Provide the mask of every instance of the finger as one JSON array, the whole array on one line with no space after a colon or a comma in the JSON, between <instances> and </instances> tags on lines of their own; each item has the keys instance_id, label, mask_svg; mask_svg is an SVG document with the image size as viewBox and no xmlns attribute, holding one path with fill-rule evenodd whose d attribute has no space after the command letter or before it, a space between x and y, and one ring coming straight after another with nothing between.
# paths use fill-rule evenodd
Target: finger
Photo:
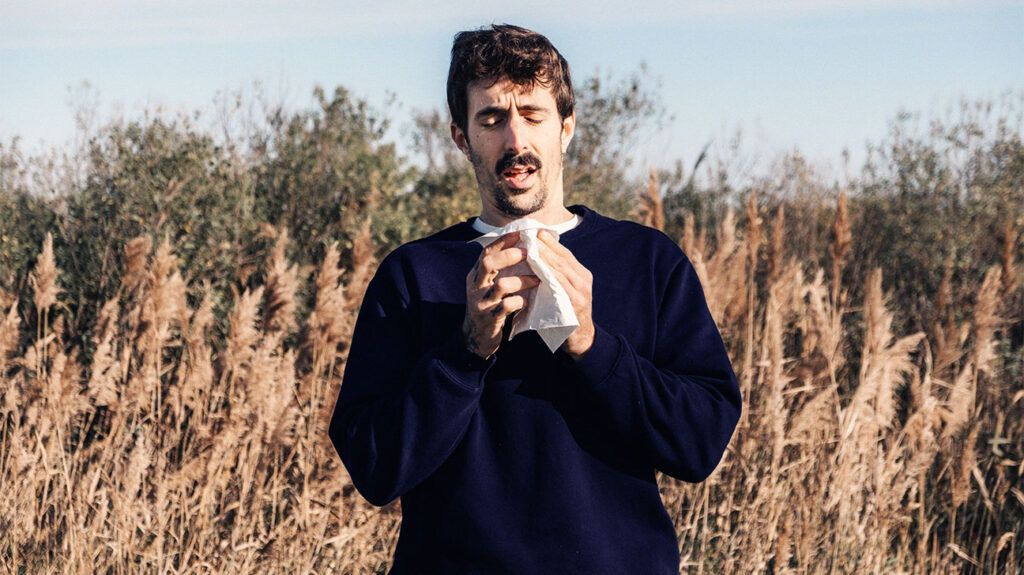
<instances>
[{"instance_id":1,"label":"finger","mask_svg":"<svg viewBox=\"0 0 1024 575\"><path fill-rule=\"evenodd\" d=\"M573 299L576 289L568 278L562 271L562 270L554 266L548 266L556 277L556 279L570 297L571 301Z\"/></svg>"},{"instance_id":2,"label":"finger","mask_svg":"<svg viewBox=\"0 0 1024 575\"><path fill-rule=\"evenodd\" d=\"M482 300L487 303L492 303L497 301L508 295L536 287L540 282L538 277L531 275L525 275L521 276L510 276L497 279L488 289L483 296Z\"/></svg>"},{"instance_id":3,"label":"finger","mask_svg":"<svg viewBox=\"0 0 1024 575\"><path fill-rule=\"evenodd\" d=\"M500 271L526 259L526 253L524 248L512 247L488 255L480 260L480 264L482 281L477 286L482 289L492 285Z\"/></svg>"},{"instance_id":4,"label":"finger","mask_svg":"<svg viewBox=\"0 0 1024 575\"><path fill-rule=\"evenodd\" d=\"M500 302L491 309L491 315L497 318L502 318L525 307L526 299L520 295L513 295L502 299Z\"/></svg>"},{"instance_id":5,"label":"finger","mask_svg":"<svg viewBox=\"0 0 1024 575\"><path fill-rule=\"evenodd\" d=\"M541 244L540 249L541 257L549 264L549 268L560 272L563 279L559 280L565 288L571 286L577 289L583 289L586 285L584 268L570 253L568 258L556 253L546 244Z\"/></svg>"},{"instance_id":6,"label":"finger","mask_svg":"<svg viewBox=\"0 0 1024 575\"><path fill-rule=\"evenodd\" d=\"M484 258L492 254L511 247L518 243L520 231L514 231L503 235L484 247L473 268L468 277L472 277L470 284L479 286L491 283L486 277L492 270L485 269L481 264Z\"/></svg>"},{"instance_id":7,"label":"finger","mask_svg":"<svg viewBox=\"0 0 1024 575\"><path fill-rule=\"evenodd\" d=\"M505 234L499 237L485 247L483 251L485 255L488 255L516 245L520 238L520 231L514 231Z\"/></svg>"},{"instance_id":8,"label":"finger","mask_svg":"<svg viewBox=\"0 0 1024 575\"><path fill-rule=\"evenodd\" d=\"M582 313L590 307L589 301L592 296L590 291L586 289L579 289L572 285L571 281L559 270L553 270L559 284L563 286L573 308L578 315Z\"/></svg>"},{"instance_id":9,"label":"finger","mask_svg":"<svg viewBox=\"0 0 1024 575\"><path fill-rule=\"evenodd\" d=\"M558 235L551 231L543 228L538 234L538 238L542 240L545 244L550 246L554 250L560 253L566 252L571 253L565 246L560 243L560 240Z\"/></svg>"},{"instance_id":10,"label":"finger","mask_svg":"<svg viewBox=\"0 0 1024 575\"><path fill-rule=\"evenodd\" d=\"M559 260L563 260L567 262L575 262L576 258L571 251L561 244L553 233L547 230L541 230L539 237L542 239L541 244L541 248L547 249L552 258Z\"/></svg>"},{"instance_id":11,"label":"finger","mask_svg":"<svg viewBox=\"0 0 1024 575\"><path fill-rule=\"evenodd\" d=\"M572 251L560 243L559 237L548 230L542 230L543 233L539 235L543 241L543 245L549 248L558 258L581 265L576 258Z\"/></svg>"}]
</instances>

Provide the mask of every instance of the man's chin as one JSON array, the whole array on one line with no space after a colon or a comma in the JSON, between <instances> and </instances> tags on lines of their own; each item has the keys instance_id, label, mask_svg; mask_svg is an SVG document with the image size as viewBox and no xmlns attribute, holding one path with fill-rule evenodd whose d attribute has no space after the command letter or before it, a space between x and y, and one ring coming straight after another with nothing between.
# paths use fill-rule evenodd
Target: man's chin
<instances>
[{"instance_id":1,"label":"man's chin","mask_svg":"<svg viewBox=\"0 0 1024 575\"><path fill-rule=\"evenodd\" d=\"M515 195L501 193L496 199L495 197L497 207L504 213L510 216L517 217L524 217L540 210L544 207L542 202L537 202L536 199L528 196L529 189L525 190L514 190L519 193Z\"/></svg>"}]
</instances>

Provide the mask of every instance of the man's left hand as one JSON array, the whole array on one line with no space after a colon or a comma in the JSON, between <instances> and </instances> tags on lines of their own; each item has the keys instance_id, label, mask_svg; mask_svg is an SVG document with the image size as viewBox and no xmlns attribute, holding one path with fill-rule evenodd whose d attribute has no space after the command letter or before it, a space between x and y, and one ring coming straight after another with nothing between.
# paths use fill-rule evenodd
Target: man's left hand
<instances>
[{"instance_id":1,"label":"man's left hand","mask_svg":"<svg viewBox=\"0 0 1024 575\"><path fill-rule=\"evenodd\" d=\"M540 255L554 273L569 297L579 322L578 328L573 331L561 348L574 360L578 360L589 351L594 342L595 330L592 318L592 283L593 277L590 271L579 262L571 252L559 242L555 234L546 230L539 230L538 237L540 241Z\"/></svg>"}]
</instances>

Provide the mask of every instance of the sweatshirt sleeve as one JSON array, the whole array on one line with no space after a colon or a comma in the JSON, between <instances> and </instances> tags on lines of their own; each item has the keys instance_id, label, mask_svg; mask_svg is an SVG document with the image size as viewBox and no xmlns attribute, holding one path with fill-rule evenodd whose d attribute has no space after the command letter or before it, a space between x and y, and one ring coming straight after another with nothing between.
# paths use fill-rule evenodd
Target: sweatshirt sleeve
<instances>
[{"instance_id":1,"label":"sweatshirt sleeve","mask_svg":"<svg viewBox=\"0 0 1024 575\"><path fill-rule=\"evenodd\" d=\"M690 482L703 481L714 471L721 459L738 421L741 409L741 396L737 380L718 329L710 313L696 272L685 255L671 274L661 302L657 322L657 340L653 361L638 354L623 336L608 331L595 323L595 338L592 348L577 361L568 360L579 375L578 380L597 406L604 423L647 456L655 468L675 478Z\"/></svg>"},{"instance_id":2,"label":"sweatshirt sleeve","mask_svg":"<svg viewBox=\"0 0 1024 575\"><path fill-rule=\"evenodd\" d=\"M463 436L479 404L485 374L495 361L493 356L486 361L466 349L458 329L445 341L423 353L418 353L418 328L415 324L398 258L390 257L383 262L368 286L356 322L340 391L329 428L329 435L357 490L372 504L382 506L396 499L428 477L447 459Z\"/></svg>"}]
</instances>

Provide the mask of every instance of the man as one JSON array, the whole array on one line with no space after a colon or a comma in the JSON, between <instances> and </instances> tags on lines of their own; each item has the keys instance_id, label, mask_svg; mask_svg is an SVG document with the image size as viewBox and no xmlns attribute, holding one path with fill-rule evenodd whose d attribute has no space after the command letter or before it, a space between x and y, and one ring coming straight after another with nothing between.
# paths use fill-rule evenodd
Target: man
<instances>
[{"instance_id":1,"label":"man","mask_svg":"<svg viewBox=\"0 0 1024 575\"><path fill-rule=\"evenodd\" d=\"M740 415L740 395L736 379L693 267L675 243L661 232L634 223L608 218L582 205L563 206L562 159L575 131L574 101L567 63L544 36L515 26L501 25L455 35L448 85L452 138L473 164L481 198L481 215L395 249L383 261L365 293L329 434L359 493L380 507L401 496L403 521L391 573L611 573L676 574L680 565L674 528L660 498L654 470L694 483L705 479L719 462ZM541 254L571 298L580 325L553 354L533 330L508 339L504 328L540 281L534 276L507 273L525 257L514 232L483 248L471 240L526 215L551 227L559 234L540 232Z\"/></svg>"}]
</instances>

